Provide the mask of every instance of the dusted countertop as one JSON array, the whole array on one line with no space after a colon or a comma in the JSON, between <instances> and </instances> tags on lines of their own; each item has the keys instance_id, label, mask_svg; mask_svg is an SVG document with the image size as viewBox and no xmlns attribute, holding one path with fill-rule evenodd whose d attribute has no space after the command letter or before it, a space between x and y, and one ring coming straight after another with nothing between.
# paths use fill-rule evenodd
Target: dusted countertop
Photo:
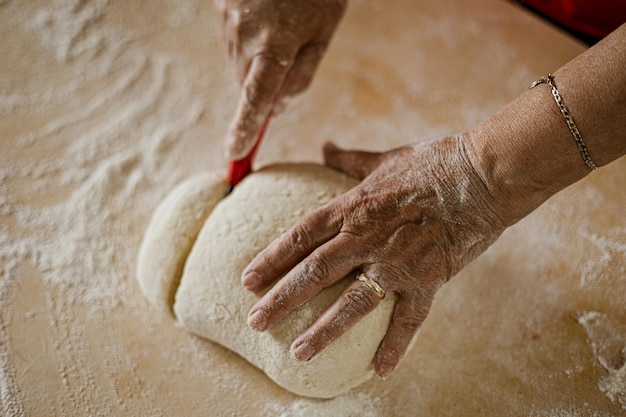
<instances>
[{"instance_id":1,"label":"dusted countertop","mask_svg":"<svg viewBox=\"0 0 626 417\"><path fill-rule=\"evenodd\" d=\"M283 390L241 358L219 346L192 335L152 307L142 295L135 276L136 252L152 212L162 197L185 177L226 166L222 142L237 99L238 89L218 35L219 31L211 2L89 0L63 2L0 0L0 297L0 408L5 416L123 416L526 416L549 417L618 416L626 412L626 373L622 348L626 347L626 205L624 157L556 195L504 235L441 290L410 354L387 382L373 379L348 394L328 401L300 398ZM525 90L529 83L581 53L585 47L509 2L490 0L457 1L401 0L391 2L353 0L310 89L276 117L259 152L258 162L321 160L321 144L329 138L346 147L379 150L459 132L475 126Z\"/></svg>"}]
</instances>

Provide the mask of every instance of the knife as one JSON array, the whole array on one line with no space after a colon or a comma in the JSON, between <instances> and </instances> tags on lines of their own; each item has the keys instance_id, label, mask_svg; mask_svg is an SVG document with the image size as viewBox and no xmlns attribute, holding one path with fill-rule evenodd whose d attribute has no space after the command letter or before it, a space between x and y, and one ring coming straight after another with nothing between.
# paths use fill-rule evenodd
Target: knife
<instances>
[{"instance_id":1,"label":"knife","mask_svg":"<svg viewBox=\"0 0 626 417\"><path fill-rule=\"evenodd\" d=\"M226 180L227 182L227 190L225 195L229 195L237 184L252 171L252 163L261 142L267 129L272 113L270 112L263 123L256 142L249 154L245 157L239 160L230 160L228 163L228 168Z\"/></svg>"}]
</instances>

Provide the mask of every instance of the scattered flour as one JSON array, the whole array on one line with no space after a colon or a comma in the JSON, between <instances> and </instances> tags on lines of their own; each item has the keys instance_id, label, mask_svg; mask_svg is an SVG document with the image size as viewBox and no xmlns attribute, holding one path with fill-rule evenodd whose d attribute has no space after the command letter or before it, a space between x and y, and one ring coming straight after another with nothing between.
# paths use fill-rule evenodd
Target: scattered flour
<instances>
[{"instance_id":1,"label":"scattered flour","mask_svg":"<svg viewBox=\"0 0 626 417\"><path fill-rule=\"evenodd\" d=\"M11 305L17 285L14 275L17 265L17 259L6 259L1 255L0 272L0 402L2 414L7 417L19 417L24 415L23 404L23 394L16 382L16 373L14 365L14 354L10 346L10 340L8 336L9 327L12 317Z\"/></svg>"},{"instance_id":2,"label":"scattered flour","mask_svg":"<svg viewBox=\"0 0 626 417\"><path fill-rule=\"evenodd\" d=\"M163 194L187 172L164 164L165 157L203 117L221 117L223 110L210 104L212 97L206 93L209 79L180 56L164 53L149 53L137 43L137 34L106 22L110 2L106 0L56 1L20 9L18 2L5 2L0 10L0 27L5 26L4 19L11 19L19 29L14 36L34 36L41 44L33 47L48 51L56 63L41 64L43 68L65 68L59 82L50 83L48 71L34 69L26 84L4 76L0 81L0 113L10 115L16 112L44 115L61 106L64 110L51 118L43 117L29 129L18 128L2 137L3 146L12 145L10 157L0 156L0 416L15 417L26 415L25 393L18 383L16 369L19 353L14 352L11 334L15 329L12 304L19 289L24 267L35 267L45 286L44 319L53 338L46 340L58 374L51 382L60 381L64 395L56 400L57 408L50 409L50 415L63 415L80 411L81 415L105 416L138 413L124 400L125 396L100 382L103 373L113 381L118 369L123 368L132 373L137 367L126 346L105 343L117 332L104 318L120 304L132 309L135 285L134 264L141 234L127 232L136 229L137 220L144 222ZM195 4L167 1L174 24L183 24L194 16ZM89 325L85 320L100 320L102 346L90 346ZM159 408L150 408L154 398L150 386L141 390L143 400L140 411L160 416ZM93 361L94 349L102 349L106 354L102 361ZM87 317L78 319L73 313L75 308L87 310ZM107 398L118 397L117 408L111 409ZM39 158L19 157L38 152ZM92 88L103 81L108 88ZM38 318L31 310L29 320ZM129 375L130 381L139 381L136 376Z\"/></svg>"},{"instance_id":3,"label":"scattered flour","mask_svg":"<svg viewBox=\"0 0 626 417\"><path fill-rule=\"evenodd\" d=\"M538 414L534 414L528 417L609 417L604 414L593 410L584 409L586 410L574 409L555 409L544 412Z\"/></svg>"},{"instance_id":4,"label":"scattered flour","mask_svg":"<svg viewBox=\"0 0 626 417\"><path fill-rule=\"evenodd\" d=\"M578 321L586 331L594 355L602 367L607 371L607 375L600 379L598 383L598 388L614 403L619 403L624 410L626 410L626 326L617 323L605 314L593 311L586 311L579 314Z\"/></svg>"},{"instance_id":5,"label":"scattered flour","mask_svg":"<svg viewBox=\"0 0 626 417\"><path fill-rule=\"evenodd\" d=\"M590 244L590 249L587 253L591 252L592 256L586 261L581 270L581 276L580 283L581 287L586 287L599 284L598 283L604 276L603 271L610 266L618 266L619 270L616 271L616 276L626 278L626 262L622 262L626 257L626 228L621 228L615 228L610 235L600 236L586 229L582 229L580 233Z\"/></svg>"},{"instance_id":6,"label":"scattered flour","mask_svg":"<svg viewBox=\"0 0 626 417\"><path fill-rule=\"evenodd\" d=\"M340 415L342 417L380 417L381 415L378 411L379 400L362 393L349 393L329 400L299 399L286 406L282 404L268 404L260 415L270 417L299 417L303 416L312 417L335 417Z\"/></svg>"}]
</instances>

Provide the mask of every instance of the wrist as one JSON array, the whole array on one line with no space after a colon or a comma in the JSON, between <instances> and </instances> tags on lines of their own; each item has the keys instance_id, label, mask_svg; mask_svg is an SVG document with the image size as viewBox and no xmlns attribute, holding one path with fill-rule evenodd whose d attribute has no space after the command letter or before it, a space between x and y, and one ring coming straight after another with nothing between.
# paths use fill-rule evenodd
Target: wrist
<instances>
[{"instance_id":1,"label":"wrist","mask_svg":"<svg viewBox=\"0 0 626 417\"><path fill-rule=\"evenodd\" d=\"M466 134L465 138L474 168L483 181L494 201L494 210L498 212L507 226L512 225L534 210L552 195L582 178L590 172L581 159L570 133L550 93L549 88L535 89L526 93L488 120Z\"/></svg>"}]
</instances>

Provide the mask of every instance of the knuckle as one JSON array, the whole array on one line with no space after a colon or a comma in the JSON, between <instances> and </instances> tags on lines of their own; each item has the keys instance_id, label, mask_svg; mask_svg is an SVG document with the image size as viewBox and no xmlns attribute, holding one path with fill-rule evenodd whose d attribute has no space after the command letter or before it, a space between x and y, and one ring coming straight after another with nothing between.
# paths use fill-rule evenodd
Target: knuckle
<instances>
[{"instance_id":1,"label":"knuckle","mask_svg":"<svg viewBox=\"0 0 626 417\"><path fill-rule=\"evenodd\" d=\"M263 81L263 76L256 74L252 80L246 83L245 88L245 96L248 103L254 107L255 107L262 103L265 96L265 92L268 88L264 88L265 83Z\"/></svg>"},{"instance_id":2,"label":"knuckle","mask_svg":"<svg viewBox=\"0 0 626 417\"><path fill-rule=\"evenodd\" d=\"M267 71L258 71L260 72L253 73L245 83L244 89L247 102L254 108L264 104L268 104L271 100L275 89L276 89L277 79L276 75Z\"/></svg>"},{"instance_id":3,"label":"knuckle","mask_svg":"<svg viewBox=\"0 0 626 417\"><path fill-rule=\"evenodd\" d=\"M375 308L379 300L378 295L367 293L370 291L364 291L359 288L349 287L342 295L343 299L347 306L347 309L360 316L367 314Z\"/></svg>"},{"instance_id":4,"label":"knuckle","mask_svg":"<svg viewBox=\"0 0 626 417\"><path fill-rule=\"evenodd\" d=\"M412 337L417 331L423 322L423 317L420 315L416 315L414 316L410 316L398 318L396 319L394 324L398 331L398 333L403 339L407 339Z\"/></svg>"},{"instance_id":5,"label":"knuckle","mask_svg":"<svg viewBox=\"0 0 626 417\"><path fill-rule=\"evenodd\" d=\"M313 259L304 266L304 274L311 284L316 285L320 285L325 284L329 275L330 269L327 262L321 258Z\"/></svg>"},{"instance_id":6,"label":"knuckle","mask_svg":"<svg viewBox=\"0 0 626 417\"><path fill-rule=\"evenodd\" d=\"M226 12L229 16L227 18L231 26L234 33L241 38L244 39L248 38L249 25L247 24L248 20L244 18L245 14L239 9L228 8Z\"/></svg>"},{"instance_id":7,"label":"knuckle","mask_svg":"<svg viewBox=\"0 0 626 417\"><path fill-rule=\"evenodd\" d=\"M441 285L446 282L460 270L465 263L455 255L456 251L450 243L450 239L444 239L435 242L431 251L428 255L428 264L431 265L431 270L429 274L433 279L433 283L436 287L433 292ZM434 279L436 276L440 279Z\"/></svg>"},{"instance_id":8,"label":"knuckle","mask_svg":"<svg viewBox=\"0 0 626 417\"><path fill-rule=\"evenodd\" d=\"M308 247L309 247L311 239L308 232L302 227L297 226L293 228L287 237L287 244L292 250L299 251Z\"/></svg>"}]
</instances>

